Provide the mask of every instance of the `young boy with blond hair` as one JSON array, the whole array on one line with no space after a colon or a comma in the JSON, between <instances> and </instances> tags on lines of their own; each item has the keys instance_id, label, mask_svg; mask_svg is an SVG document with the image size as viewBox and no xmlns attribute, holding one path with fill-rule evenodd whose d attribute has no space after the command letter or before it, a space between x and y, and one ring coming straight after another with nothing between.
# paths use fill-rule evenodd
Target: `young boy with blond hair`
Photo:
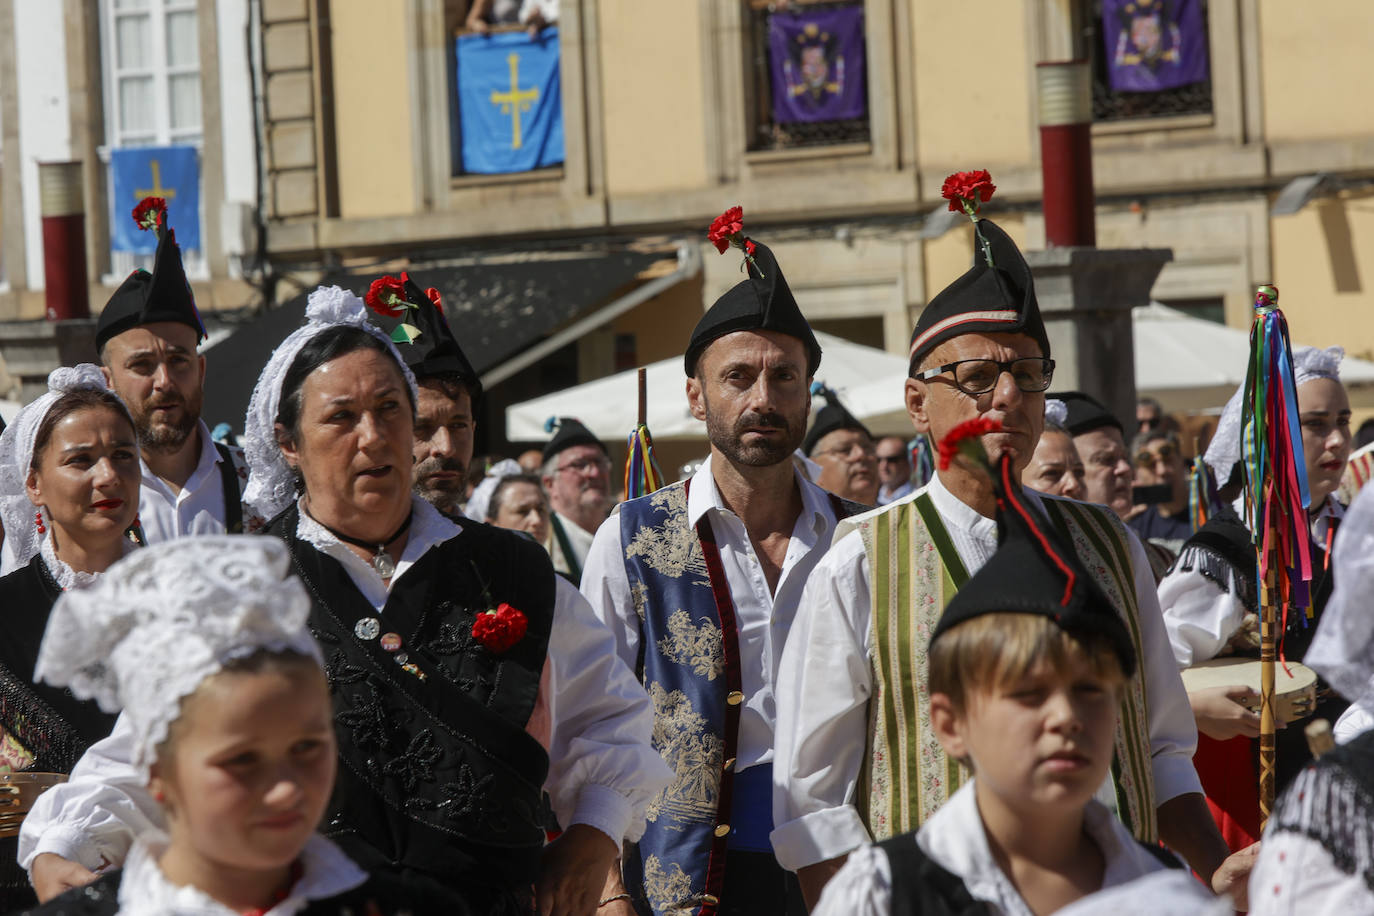
<instances>
[{"instance_id":1,"label":"young boy with blond hair","mask_svg":"<svg viewBox=\"0 0 1374 916\"><path fill-rule=\"evenodd\" d=\"M929 726L948 755L972 771L973 777L917 831L857 849L828 885L814 913L818 916L887 916L891 914L1049 914L1099 891L1179 864L1164 849L1139 843L1106 805L1093 798L1110 775L1122 695L1137 668L1136 650L1127 626L1069 549L1025 501L1006 459L993 475L998 505L999 547L995 555L959 589L936 626L928 648ZM1176 890L1205 907L1214 898L1180 870Z\"/></svg>"}]
</instances>

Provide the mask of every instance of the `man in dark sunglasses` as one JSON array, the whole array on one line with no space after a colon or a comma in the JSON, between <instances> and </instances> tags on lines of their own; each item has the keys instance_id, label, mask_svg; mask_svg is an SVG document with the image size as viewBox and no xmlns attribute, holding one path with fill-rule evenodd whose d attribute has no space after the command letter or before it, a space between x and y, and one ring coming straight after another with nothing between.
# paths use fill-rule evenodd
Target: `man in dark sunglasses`
<instances>
[{"instance_id":1,"label":"man in dark sunglasses","mask_svg":"<svg viewBox=\"0 0 1374 916\"><path fill-rule=\"evenodd\" d=\"M1140 433L1134 438L1130 451L1133 459L1137 492L1151 494L1152 503L1144 510L1126 522L1142 540L1162 543L1176 551L1193 532L1189 517L1188 470L1176 436L1157 425L1152 429Z\"/></svg>"}]
</instances>

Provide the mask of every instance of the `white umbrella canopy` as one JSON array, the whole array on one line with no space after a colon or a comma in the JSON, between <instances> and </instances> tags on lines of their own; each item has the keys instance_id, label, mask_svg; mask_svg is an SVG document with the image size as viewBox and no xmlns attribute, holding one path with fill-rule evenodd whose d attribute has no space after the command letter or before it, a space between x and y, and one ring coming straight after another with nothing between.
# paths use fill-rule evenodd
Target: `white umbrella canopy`
<instances>
[{"instance_id":1,"label":"white umbrella canopy","mask_svg":"<svg viewBox=\"0 0 1374 916\"><path fill-rule=\"evenodd\" d=\"M637 370L630 370L507 407L506 415L507 437L512 441L537 441L549 438L544 425L550 416L577 417L594 434L607 442L625 438L637 422ZM902 382L908 368L904 357L819 332L815 334L824 354L816 378L835 391L846 408L863 420L901 408ZM686 400L682 356L676 356L647 366L648 425L656 442L678 439L705 439L705 425L691 416ZM876 379L885 381L885 388L870 384Z\"/></svg>"},{"instance_id":2,"label":"white umbrella canopy","mask_svg":"<svg viewBox=\"0 0 1374 916\"><path fill-rule=\"evenodd\" d=\"M1168 412L1220 409L1244 381L1249 361L1249 329L1239 329L1195 317L1158 303L1133 309L1134 349L1136 384L1139 395L1155 397ZM1347 356L1341 363L1341 376L1354 404L1374 403L1374 363ZM1293 341L1294 347L1304 344L1326 346L1332 342Z\"/></svg>"}]
</instances>

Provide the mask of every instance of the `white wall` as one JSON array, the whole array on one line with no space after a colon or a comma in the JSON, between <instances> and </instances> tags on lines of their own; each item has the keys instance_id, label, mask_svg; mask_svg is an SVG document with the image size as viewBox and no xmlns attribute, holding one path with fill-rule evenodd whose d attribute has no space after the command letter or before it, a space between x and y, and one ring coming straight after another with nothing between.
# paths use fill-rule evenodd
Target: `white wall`
<instances>
[{"instance_id":1,"label":"white wall","mask_svg":"<svg viewBox=\"0 0 1374 916\"><path fill-rule=\"evenodd\" d=\"M251 224L251 211L256 193L253 120L249 61L246 44L246 31L249 13L247 0L216 0L216 27L219 57L224 180L221 236L225 254L232 256L244 254L245 219ZM206 188L207 196L215 191Z\"/></svg>"},{"instance_id":2,"label":"white wall","mask_svg":"<svg viewBox=\"0 0 1374 916\"><path fill-rule=\"evenodd\" d=\"M21 168L28 286L35 290L44 288L43 252L37 162L42 161L67 161L73 158L66 65L66 53L63 17L64 2L12 0L14 12L20 150L11 152L8 166Z\"/></svg>"}]
</instances>

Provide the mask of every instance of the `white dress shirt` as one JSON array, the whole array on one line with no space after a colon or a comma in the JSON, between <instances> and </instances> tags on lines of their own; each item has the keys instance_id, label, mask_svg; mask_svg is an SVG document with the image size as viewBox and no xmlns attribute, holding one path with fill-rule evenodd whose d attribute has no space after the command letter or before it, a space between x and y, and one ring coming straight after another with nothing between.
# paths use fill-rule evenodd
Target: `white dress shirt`
<instances>
[{"instance_id":1,"label":"white dress shirt","mask_svg":"<svg viewBox=\"0 0 1374 916\"><path fill-rule=\"evenodd\" d=\"M1160 582L1158 588L1159 600L1171 645L1179 666L1183 668L1214 658L1240 627L1247 609L1240 599L1234 570L1227 570L1225 588L1210 579L1197 567L1187 570L1177 563ZM1310 519L1309 527L1313 544L1325 545L1333 523L1339 524L1345 513L1345 507L1329 495L1316 515Z\"/></svg>"},{"instance_id":2,"label":"white dress shirt","mask_svg":"<svg viewBox=\"0 0 1374 916\"><path fill-rule=\"evenodd\" d=\"M998 916L1034 916L1032 911L992 855L974 791L973 781L960 788L908 841L914 842L934 863L962 879L972 898L987 904L989 912ZM845 864L828 883L812 916L888 916L892 910L890 861L886 852L876 845L867 844L851 852ZM1101 850L1105 864L1102 888L1114 887L1165 869L1165 865L1136 842L1127 828L1103 805L1090 800L1084 810L1084 830ZM1211 895L1203 893L1199 899L1209 903Z\"/></svg>"},{"instance_id":3,"label":"white dress shirt","mask_svg":"<svg viewBox=\"0 0 1374 916\"><path fill-rule=\"evenodd\" d=\"M871 598L869 564L860 532L850 531L823 558L808 581L794 630L782 659L778 680L778 714L776 743L773 848L781 865L791 871L842 855L870 840L854 802L862 766L868 752L868 706L873 690L871 662ZM1128 530L1143 651L1139 666L1145 686L1156 804L1202 789L1191 761L1196 745L1196 725L1165 632L1150 567L1140 541ZM997 548L996 522L967 506L945 488L937 475L927 487L903 500L928 492L960 559L971 574L984 565ZM1023 498L1042 513L1045 496L1025 488Z\"/></svg>"},{"instance_id":4,"label":"white dress shirt","mask_svg":"<svg viewBox=\"0 0 1374 916\"><path fill-rule=\"evenodd\" d=\"M572 564L565 555L554 528L554 523L561 525L570 547L576 564L585 570L586 559L594 539L594 532L588 532L566 516L551 511L549 539L546 548L549 552L554 569L558 572L571 575L573 571Z\"/></svg>"},{"instance_id":5,"label":"white dress shirt","mask_svg":"<svg viewBox=\"0 0 1374 916\"><path fill-rule=\"evenodd\" d=\"M672 772L650 744L652 709L646 693L614 651L612 637L573 587L561 579L556 582L554 618L537 705L527 729L549 750L550 768L545 784L560 824L584 823L597 828L617 843L641 837L648 803L671 780ZM162 811L148 796L131 764L132 739L122 716L110 736L92 746L74 768L69 781L43 794L25 821L20 840L20 863L27 869L38 854L50 851L94 869L103 861L120 862L136 834L163 825ZM364 598L381 614L389 591L429 549L457 535L460 527L416 496L409 537L389 584L367 563L302 511L296 535L339 562Z\"/></svg>"},{"instance_id":6,"label":"white dress shirt","mask_svg":"<svg viewBox=\"0 0 1374 916\"><path fill-rule=\"evenodd\" d=\"M735 608L738 631L742 691L747 698L741 708L738 737L738 770L773 760L775 713L774 686L783 647L794 620L807 577L830 545L836 519L828 495L793 467L802 500L802 510L795 521L775 593L771 592L744 522L725 506L711 472L713 458L707 458L692 478L688 494L687 523L693 526L703 517L708 518L719 550L721 564ZM584 571L581 587L596 614L612 631L620 658L633 670L639 652L640 624L629 586L618 508L599 529Z\"/></svg>"},{"instance_id":7,"label":"white dress shirt","mask_svg":"<svg viewBox=\"0 0 1374 916\"><path fill-rule=\"evenodd\" d=\"M212 439L208 427L202 419L196 426L201 445L200 456L195 469L179 492L174 493L169 485L150 470L140 457L141 478L139 518L147 543L155 544L190 535L222 534L226 532L224 495L220 467L221 456ZM240 495L246 482L246 464L236 460L236 477L239 481ZM245 531L249 528L250 511L245 506L244 517ZM238 458L242 456L241 450L231 448Z\"/></svg>"}]
</instances>

